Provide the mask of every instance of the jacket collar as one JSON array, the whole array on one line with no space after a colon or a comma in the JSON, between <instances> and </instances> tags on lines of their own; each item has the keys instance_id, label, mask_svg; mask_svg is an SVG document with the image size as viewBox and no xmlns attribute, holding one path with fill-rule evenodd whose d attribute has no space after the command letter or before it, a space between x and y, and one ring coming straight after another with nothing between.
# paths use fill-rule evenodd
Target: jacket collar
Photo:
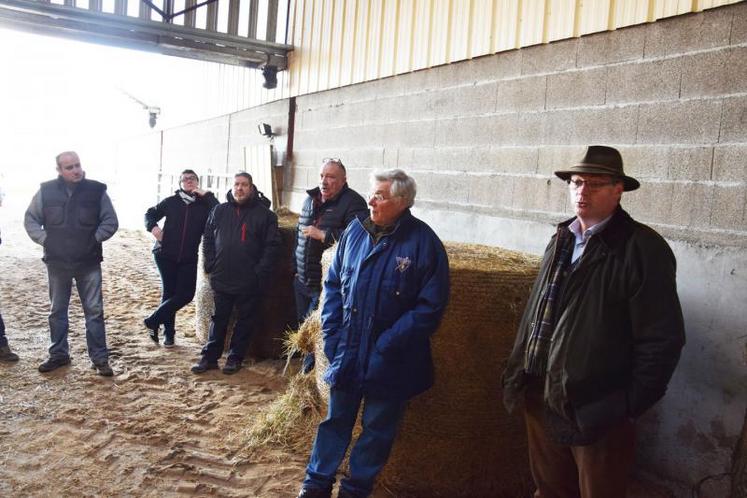
<instances>
[{"instance_id":1,"label":"jacket collar","mask_svg":"<svg viewBox=\"0 0 747 498\"><path fill-rule=\"evenodd\" d=\"M618 205L609 221L602 231L598 235L599 240L605 245L610 248L616 247L620 245L629 237L633 220L627 212L619 205ZM562 222L558 226L558 231L563 230L568 231L568 227L577 217L573 217Z\"/></svg>"},{"instance_id":2,"label":"jacket collar","mask_svg":"<svg viewBox=\"0 0 747 498\"><path fill-rule=\"evenodd\" d=\"M394 236L398 233L403 233L401 232L406 231L409 226L412 225L415 219L411 212L409 208L407 208L394 224L393 228L389 231L388 236ZM370 216L363 221L358 220L365 229L367 223L370 223Z\"/></svg>"},{"instance_id":3,"label":"jacket collar","mask_svg":"<svg viewBox=\"0 0 747 498\"><path fill-rule=\"evenodd\" d=\"M61 190L66 190L71 193L75 192L81 187L82 187L88 183L88 180L84 177L80 182L69 184L63 179L61 175L58 175L57 180L56 178L58 188L63 189Z\"/></svg>"}]
</instances>

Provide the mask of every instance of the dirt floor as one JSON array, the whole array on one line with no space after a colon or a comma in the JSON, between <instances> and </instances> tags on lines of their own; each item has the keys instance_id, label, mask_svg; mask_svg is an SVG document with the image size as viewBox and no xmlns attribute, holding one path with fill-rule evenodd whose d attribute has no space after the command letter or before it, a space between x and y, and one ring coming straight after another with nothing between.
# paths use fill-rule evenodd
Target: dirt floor
<instances>
[{"instance_id":1,"label":"dirt floor","mask_svg":"<svg viewBox=\"0 0 747 498\"><path fill-rule=\"evenodd\" d=\"M159 280L149 250L150 243L146 233L122 230L105 244L104 289L106 325L114 378L102 378L92 368L86 353L83 316L76 296L71 307L70 339L72 364L47 375L37 372L38 364L46 358L49 338L47 322L48 304L46 274L39 247L29 241L18 220L5 209L0 210L3 243L0 247L0 304L10 344L22 359L15 365L0 364L0 496L160 496L192 495L294 497L302 480L305 457L268 449L250 454L243 448L244 434L260 408L275 398L285 387L281 361L260 361L229 377L218 371L196 376L188 370L198 357L200 346L194 337L185 337L185 332L194 331L192 306L178 316L176 347L169 350L151 343L142 326L142 319L159 302Z\"/></svg>"},{"instance_id":2,"label":"dirt floor","mask_svg":"<svg viewBox=\"0 0 747 498\"><path fill-rule=\"evenodd\" d=\"M21 225L23 208L0 208L1 243L0 248L0 304L11 346L22 358L16 365L0 364L0 496L73 496L77 497L132 496L205 496L294 497L299 489L307 456L271 448L251 452L245 447L246 432L261 409L282 393L288 379L282 375L283 360L255 362L231 377L216 370L196 377L188 368L197 360L201 346L194 337L193 304L178 314L176 347L169 350L151 343L141 321L158 303L160 296L159 279L150 254L150 237L142 231L121 230L105 244L104 281L105 317L114 378L102 378L92 369L86 353L83 316L77 296L72 299L70 319L71 366L43 375L36 369L46 357L49 338L47 322L48 304L46 274L39 247L29 240ZM629 493L630 498L665 498L673 496L665 489L635 480ZM378 488L376 498L393 496Z\"/></svg>"}]
</instances>

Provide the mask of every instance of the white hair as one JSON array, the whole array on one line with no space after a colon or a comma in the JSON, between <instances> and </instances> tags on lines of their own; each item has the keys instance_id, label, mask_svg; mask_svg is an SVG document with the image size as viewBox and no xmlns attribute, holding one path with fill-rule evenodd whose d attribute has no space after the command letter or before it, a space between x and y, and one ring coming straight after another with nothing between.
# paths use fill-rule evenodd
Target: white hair
<instances>
[{"instance_id":1,"label":"white hair","mask_svg":"<svg viewBox=\"0 0 747 498\"><path fill-rule=\"evenodd\" d=\"M372 180L380 182L391 182L390 192L393 197L400 197L404 199L408 208L413 206L416 194L417 188L415 180L400 169L391 169L389 170L377 171L372 174Z\"/></svg>"}]
</instances>

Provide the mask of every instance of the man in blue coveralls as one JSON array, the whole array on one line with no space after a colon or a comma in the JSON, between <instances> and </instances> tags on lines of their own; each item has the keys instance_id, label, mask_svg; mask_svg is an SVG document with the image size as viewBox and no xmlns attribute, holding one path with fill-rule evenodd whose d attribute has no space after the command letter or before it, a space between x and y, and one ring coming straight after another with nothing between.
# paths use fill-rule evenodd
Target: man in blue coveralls
<instances>
[{"instance_id":1,"label":"man in blue coveralls","mask_svg":"<svg viewBox=\"0 0 747 498\"><path fill-rule=\"evenodd\" d=\"M447 256L442 243L430 227L410 213L416 193L416 182L403 171L395 169L375 174L369 202L371 216L364 221L354 220L343 235L324 284L325 296L322 312L322 327L325 354L330 364L323 378L331 386L327 418L319 426L299 498L330 497L336 473L348 447L361 402L363 402L362 432L351 452L349 474L340 483L338 497L367 497L372 491L376 477L386 463L408 400L430 388L433 383L433 368L429 337L435 332L448 301L449 289L449 272Z\"/></svg>"}]
</instances>

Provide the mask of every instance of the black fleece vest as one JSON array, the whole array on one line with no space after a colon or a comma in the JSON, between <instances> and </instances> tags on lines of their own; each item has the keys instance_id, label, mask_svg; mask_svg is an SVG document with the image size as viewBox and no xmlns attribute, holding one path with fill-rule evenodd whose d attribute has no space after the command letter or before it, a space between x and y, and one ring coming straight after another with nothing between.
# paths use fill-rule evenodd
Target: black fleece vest
<instances>
[{"instance_id":1,"label":"black fleece vest","mask_svg":"<svg viewBox=\"0 0 747 498\"><path fill-rule=\"evenodd\" d=\"M44 262L52 263L75 264L98 263L102 261L102 245L94 239L99 222L101 197L106 190L106 185L95 181L84 179L75 186L72 195L68 195L65 182L59 178L41 184L41 191L44 229L47 235L44 245Z\"/></svg>"}]
</instances>

